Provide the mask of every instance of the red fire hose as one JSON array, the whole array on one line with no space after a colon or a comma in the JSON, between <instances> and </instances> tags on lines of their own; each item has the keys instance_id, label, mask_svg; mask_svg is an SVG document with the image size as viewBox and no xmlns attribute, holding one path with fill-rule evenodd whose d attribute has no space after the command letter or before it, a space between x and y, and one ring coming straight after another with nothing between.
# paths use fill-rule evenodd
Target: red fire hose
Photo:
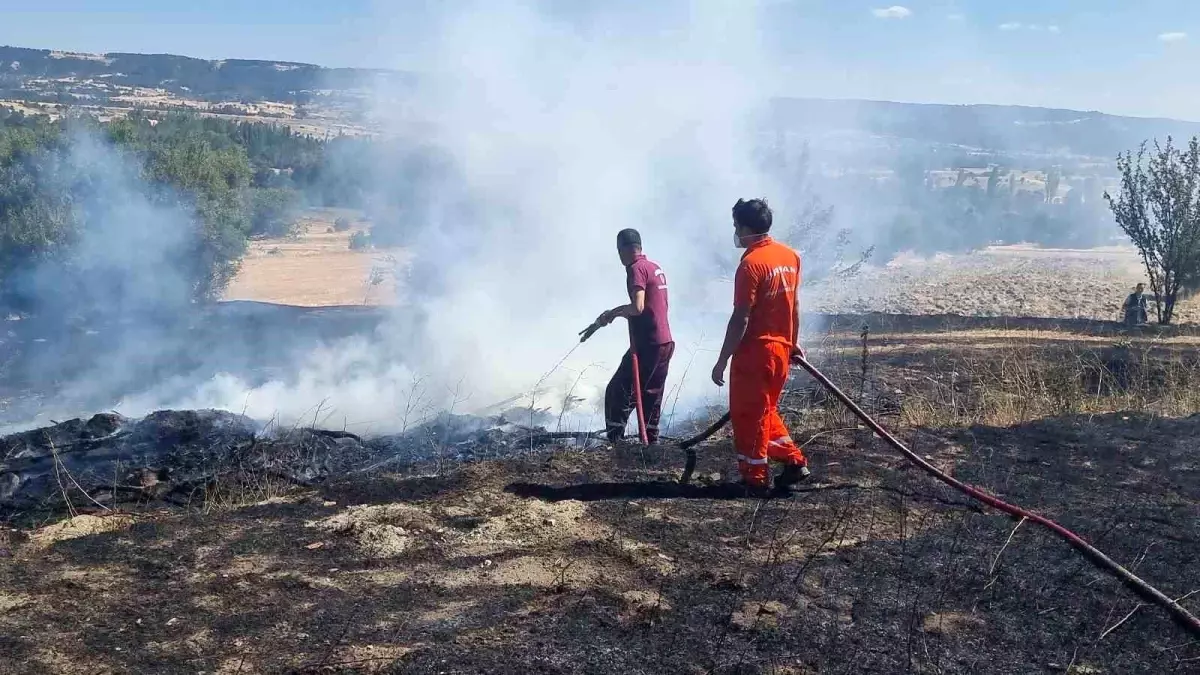
<instances>
[{"instance_id":1,"label":"red fire hose","mask_svg":"<svg viewBox=\"0 0 1200 675\"><path fill-rule=\"evenodd\" d=\"M639 435L640 440L643 446L649 445L644 413L642 392L641 387L639 358L631 336L630 351L632 361L633 377L633 384Z\"/></svg>"},{"instance_id":2,"label":"red fire hose","mask_svg":"<svg viewBox=\"0 0 1200 675\"><path fill-rule=\"evenodd\" d=\"M1098 567L1114 576L1143 599L1165 609L1176 623L1196 637L1200 637L1200 620L1177 602L1143 580L1090 544L1080 536L1046 517L1006 502L977 488L962 482L943 472L915 453L876 422L823 374L803 357L797 356L792 360L803 368L881 438L926 472L940 481L993 508L1017 518L1024 518L1044 527L1065 540ZM688 454L686 467L681 481L686 483L694 469L695 461L694 446L720 429L730 419L728 414L702 433L679 444Z\"/></svg>"},{"instance_id":3,"label":"red fire hose","mask_svg":"<svg viewBox=\"0 0 1200 675\"><path fill-rule=\"evenodd\" d=\"M648 434L646 427L640 377L640 363L632 334L630 334L630 351L633 373L633 386L640 441L644 446L649 445ZM598 323L593 323L583 330L579 332L581 344L590 338L601 327Z\"/></svg>"}]
</instances>

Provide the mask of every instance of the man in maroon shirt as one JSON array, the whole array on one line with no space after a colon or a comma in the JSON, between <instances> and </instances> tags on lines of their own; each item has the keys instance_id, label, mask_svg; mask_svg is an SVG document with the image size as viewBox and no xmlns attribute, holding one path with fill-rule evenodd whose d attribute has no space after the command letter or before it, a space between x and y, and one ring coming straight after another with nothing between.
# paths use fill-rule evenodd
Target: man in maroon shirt
<instances>
[{"instance_id":1,"label":"man in maroon shirt","mask_svg":"<svg viewBox=\"0 0 1200 675\"><path fill-rule=\"evenodd\" d=\"M643 255L640 233L633 229L624 229L617 234L617 247L620 260L627 270L626 281L629 302L604 312L597 318L595 325L604 327L620 316L628 319L631 350L626 352L619 367L607 387L605 399L606 431L610 440L614 442L622 438L630 415L635 406L633 393L634 383L632 357L633 349L637 354L647 437L650 443L656 442L659 434L659 423L669 363L675 348L668 322L668 290L666 277L661 267Z\"/></svg>"}]
</instances>

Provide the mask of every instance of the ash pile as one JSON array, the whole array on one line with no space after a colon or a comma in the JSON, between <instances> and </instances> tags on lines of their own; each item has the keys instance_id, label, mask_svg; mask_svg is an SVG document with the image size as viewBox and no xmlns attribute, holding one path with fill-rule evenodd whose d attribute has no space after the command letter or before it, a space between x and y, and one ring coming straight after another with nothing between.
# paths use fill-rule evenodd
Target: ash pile
<instances>
[{"instance_id":1,"label":"ash pile","mask_svg":"<svg viewBox=\"0 0 1200 675\"><path fill-rule=\"evenodd\" d=\"M310 486L330 478L437 462L504 458L552 443L594 447L601 444L593 433L551 433L544 428L512 422L513 413L488 418L465 415L444 415L401 434L365 439L348 432L311 428L275 428L241 415L217 410L166 410L133 420L111 413L73 420L0 438L0 519L107 508L117 505L156 502L183 505L202 503L209 491L225 486L262 484L269 479Z\"/></svg>"}]
</instances>

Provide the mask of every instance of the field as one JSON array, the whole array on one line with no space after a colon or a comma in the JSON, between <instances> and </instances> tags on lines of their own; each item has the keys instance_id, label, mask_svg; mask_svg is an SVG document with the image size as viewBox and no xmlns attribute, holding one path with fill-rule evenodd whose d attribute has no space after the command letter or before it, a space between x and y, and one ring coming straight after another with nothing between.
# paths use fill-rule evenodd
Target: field
<instances>
[{"instance_id":1,"label":"field","mask_svg":"<svg viewBox=\"0 0 1200 675\"><path fill-rule=\"evenodd\" d=\"M296 236L288 238L252 241L239 273L227 290L224 299L264 302L308 307L389 304L395 296L396 271L404 261L403 253L398 251L350 250L350 238L367 228L356 212L324 209L308 211L301 219ZM344 232L334 232L334 223L340 216L349 219L355 224Z\"/></svg>"},{"instance_id":2,"label":"field","mask_svg":"<svg viewBox=\"0 0 1200 675\"><path fill-rule=\"evenodd\" d=\"M884 265L867 266L856 278L832 280L805 286L803 298L805 311L826 314L855 314L878 313L898 315L1081 319L1112 321L1118 320L1122 303L1135 284L1147 280L1136 250L1122 247L1083 250L1038 248L1026 246L999 246L968 254L942 254L925 258L903 255ZM254 241L240 273L224 296L228 300L250 300L310 307L338 305L389 305L395 293L395 271L406 263L403 251L350 251L348 238L364 224L342 233L331 232L335 218L343 214L357 221L357 213L315 209L305 215L300 236L291 239ZM1176 323L1200 323L1200 302L1188 297L1177 306Z\"/></svg>"},{"instance_id":3,"label":"field","mask_svg":"<svg viewBox=\"0 0 1200 675\"><path fill-rule=\"evenodd\" d=\"M903 255L885 265L867 267L860 276L807 287L803 298L809 311L840 313L878 312L903 315L956 315L995 317L1033 317L1117 321L1122 303L1137 283L1147 281L1136 249L1120 247L1087 250L1002 246L967 254L941 254L926 258ZM1200 304L1188 299L1177 308L1177 322L1200 322Z\"/></svg>"},{"instance_id":4,"label":"field","mask_svg":"<svg viewBox=\"0 0 1200 675\"><path fill-rule=\"evenodd\" d=\"M1196 673L1200 644L1047 532L988 511L933 481L864 433L805 377L796 377L783 406L796 439L805 441L816 479L791 499L738 499L718 482L733 464L728 437L703 445L697 482L686 488L674 483L683 458L672 448L585 451L564 447L464 465L441 461L458 450L433 444L425 462L304 488L269 478L209 491L182 507L153 502L102 511L65 486L73 511L0 534L0 668L7 672L104 673L412 672L843 673ZM832 315L811 353L820 366L922 455L959 478L1058 519L1195 611L1200 578L1200 473L1192 443L1200 429L1200 339L1188 328L1128 333L1096 322ZM865 358L858 330L870 326Z\"/></svg>"}]
</instances>

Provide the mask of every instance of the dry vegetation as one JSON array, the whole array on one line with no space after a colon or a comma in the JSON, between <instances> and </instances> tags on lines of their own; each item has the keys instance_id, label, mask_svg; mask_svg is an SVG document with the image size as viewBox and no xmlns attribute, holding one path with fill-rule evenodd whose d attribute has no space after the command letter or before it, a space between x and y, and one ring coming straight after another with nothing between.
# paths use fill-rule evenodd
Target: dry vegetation
<instances>
[{"instance_id":1,"label":"dry vegetation","mask_svg":"<svg viewBox=\"0 0 1200 675\"><path fill-rule=\"evenodd\" d=\"M0 549L0 668L6 672L119 673L383 672L980 673L1196 673L1200 645L1046 533L974 507L854 429L846 414L799 378L785 405L797 439L806 439L817 480L792 499L736 500L713 481L731 465L727 438L704 448L696 486L678 487L679 452L669 449L582 452L566 450L462 467L431 465L301 490L269 483L215 490L205 509L85 514L38 528L12 530ZM1030 322L1005 328L980 320L872 319L865 357L857 319L835 319L811 354L836 380L933 462L963 479L1059 519L1175 598L1200 589L1200 466L1194 455L1200 385L1195 336L1187 332L1122 334L1095 327Z\"/></svg>"},{"instance_id":2,"label":"dry vegetation","mask_svg":"<svg viewBox=\"0 0 1200 675\"><path fill-rule=\"evenodd\" d=\"M1135 249L1125 248L1078 250L1008 246L991 248L968 254L940 254L926 258L903 255L886 265L866 268L859 277L806 287L805 300L810 311L838 313L879 312L902 315L931 315L954 314L965 316L1006 317L1085 318L1106 321L1117 321L1121 305L1136 284L1147 280ZM1191 298L1180 303L1175 321L1183 323L1200 323L1200 304Z\"/></svg>"},{"instance_id":3,"label":"dry vegetation","mask_svg":"<svg viewBox=\"0 0 1200 675\"><path fill-rule=\"evenodd\" d=\"M811 351L844 381L863 392L864 400L902 427L1010 426L1059 415L1124 411L1167 417L1187 416L1200 412L1200 335L1190 329L1145 328L1128 332L1100 324L1077 324L1073 327L1053 328L1054 321L1006 320L1002 329L982 319L898 317L860 321L835 316L833 326ZM856 336L848 329L876 323L874 336L868 329L865 354L861 332Z\"/></svg>"},{"instance_id":4,"label":"dry vegetation","mask_svg":"<svg viewBox=\"0 0 1200 675\"><path fill-rule=\"evenodd\" d=\"M406 261L404 252L395 250L350 250L350 239L355 233L367 230L368 225L357 212L333 209L307 211L301 219L294 237L253 241L237 275L226 291L224 299L257 301L299 306L389 305L396 296L396 275ZM341 233L335 230L335 220L347 217L354 225Z\"/></svg>"}]
</instances>

